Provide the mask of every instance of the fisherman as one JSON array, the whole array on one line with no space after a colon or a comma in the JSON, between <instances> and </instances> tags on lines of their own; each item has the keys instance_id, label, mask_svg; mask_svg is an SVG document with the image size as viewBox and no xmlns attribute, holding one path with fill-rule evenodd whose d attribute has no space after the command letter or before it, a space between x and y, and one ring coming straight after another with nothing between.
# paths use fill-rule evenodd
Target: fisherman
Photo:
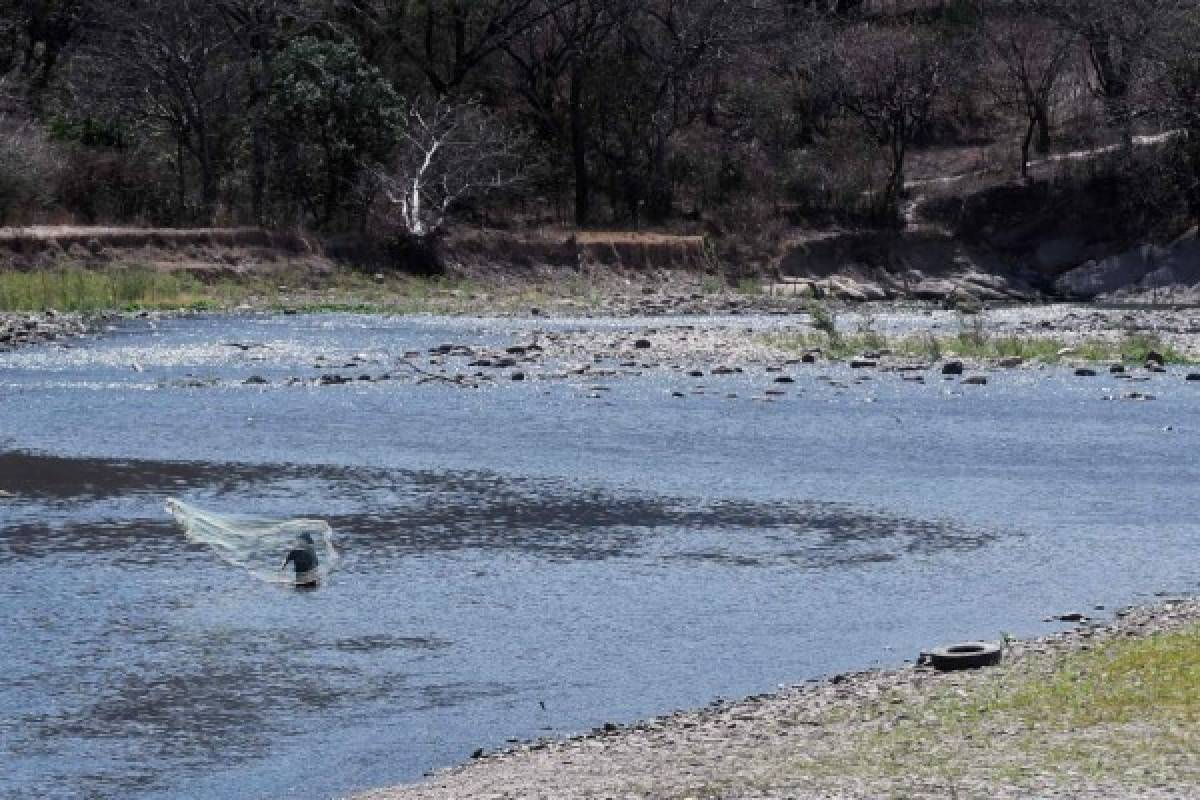
<instances>
[{"instance_id":1,"label":"fisherman","mask_svg":"<svg viewBox=\"0 0 1200 800\"><path fill-rule=\"evenodd\" d=\"M285 570L290 562L294 566L295 574L295 584L299 586L312 587L317 585L319 581L318 568L319 563L313 539L310 533L302 533L298 538L295 546L287 555L280 570Z\"/></svg>"}]
</instances>

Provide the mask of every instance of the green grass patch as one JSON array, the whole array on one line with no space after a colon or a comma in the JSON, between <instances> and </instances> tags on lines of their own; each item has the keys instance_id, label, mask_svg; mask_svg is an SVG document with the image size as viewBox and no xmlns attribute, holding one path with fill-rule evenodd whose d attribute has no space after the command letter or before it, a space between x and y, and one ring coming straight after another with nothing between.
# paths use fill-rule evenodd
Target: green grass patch
<instances>
[{"instance_id":1,"label":"green grass patch","mask_svg":"<svg viewBox=\"0 0 1200 800\"><path fill-rule=\"evenodd\" d=\"M901 792L923 786L953 786L964 780L971 785L1047 786L1066 776L1081 775L1101 786L1196 785L1200 779L1195 753L1200 752L1200 625L1179 632L1134 639L1112 639L1087 650L1056 657L1042 656L969 676L970 681L944 684L919 699L884 696L830 718L830 724L850 725L840 747L817 758L795 759L784 771L780 780L791 784L805 777L817 781L851 776Z\"/></svg>"},{"instance_id":2,"label":"green grass patch","mask_svg":"<svg viewBox=\"0 0 1200 800\"><path fill-rule=\"evenodd\" d=\"M1055 364L1065 361L1144 363L1151 351L1159 353L1167 364L1192 364L1198 361L1155 336L1142 334L1128 335L1118 340L1093 339L1072 343L1060 339L1031 337L993 337L965 331L955 335L935 336L931 334L889 338L868 329L854 333L830 332L824 319L813 318L818 331L813 333L766 334L763 343L787 352L804 352L819 349L831 358L844 359L870 352L879 352L909 358L923 359L933 362L948 358L987 360L1018 358L1031 362Z\"/></svg>"},{"instance_id":3,"label":"green grass patch","mask_svg":"<svg viewBox=\"0 0 1200 800\"><path fill-rule=\"evenodd\" d=\"M0 272L0 311L41 311L50 309L84 312L107 310L202 308L215 306L219 299L212 289L187 274L164 273L140 267L132 266L97 271L78 268L31 272Z\"/></svg>"},{"instance_id":4,"label":"green grass patch","mask_svg":"<svg viewBox=\"0 0 1200 800\"><path fill-rule=\"evenodd\" d=\"M189 273L158 270L139 265L123 265L92 269L76 267L28 272L0 271L0 311L32 312L50 310L84 312L135 310L226 310L246 306L264 309L322 312L452 313L473 309L473 297L485 297L480 306L492 298L471 283L452 279L392 275L379 280L366 273L345 269L317 278L303 275L303 285L296 286L294 276L274 272L204 281ZM545 296L535 292L510 293L496 300L496 306L534 305Z\"/></svg>"},{"instance_id":5,"label":"green grass patch","mask_svg":"<svg viewBox=\"0 0 1200 800\"><path fill-rule=\"evenodd\" d=\"M1200 723L1200 631L1199 627L1186 632L1140 640L1109 643L1094 651L1078 654L1068 659L1050 679L1023 686L994 704L992 709L1019 714L1027 721L1053 725L1063 730L1148 720L1194 726Z\"/></svg>"}]
</instances>

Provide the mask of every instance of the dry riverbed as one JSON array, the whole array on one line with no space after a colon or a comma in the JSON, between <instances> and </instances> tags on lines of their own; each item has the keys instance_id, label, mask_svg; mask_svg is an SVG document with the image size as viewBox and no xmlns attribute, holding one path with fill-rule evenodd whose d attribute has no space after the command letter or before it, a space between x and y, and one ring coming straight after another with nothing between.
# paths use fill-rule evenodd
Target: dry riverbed
<instances>
[{"instance_id":1,"label":"dry riverbed","mask_svg":"<svg viewBox=\"0 0 1200 800\"><path fill-rule=\"evenodd\" d=\"M468 765L435 774L423 784L369 792L357 800L443 800L525 798L576 800L583 798L1029 798L1186 798L1200 795L1200 730L1196 723L1200 601L1176 600L1116 612L1115 619L1032 640L1007 643L1002 666L943 674L925 666L835 676L829 680L620 727L612 725L563 741L535 741L499 753L481 754Z\"/></svg>"},{"instance_id":2,"label":"dry riverbed","mask_svg":"<svg viewBox=\"0 0 1200 800\"><path fill-rule=\"evenodd\" d=\"M803 370L836 369L826 379L835 382L870 380L872 375L889 373L916 382L935 380L985 386L992 372L1014 370L1037 371L1053 364L1074 369L1080 379L1106 377L1119 389L1112 398L1154 399L1144 384L1200 380L1200 373L1168 367L1200 362L1200 311L1096 310L1061 305L1012 307L971 315L909 307L886 307L842 312L835 320L828 311L799 310L788 315L760 313L744 326L727 313L711 318L670 316L632 319L622 325L548 325L515 331L503 346L479 347L466 342L448 342L428 352L406 352L403 362L426 381L451 381L468 388L508 381L566 380L601 382L634 375L667 374L674 379L678 396L712 390L705 382L727 375L746 374L761 379L762 399L784 396ZM852 367L852 378L837 367ZM376 359L386 362L389 354L375 354ZM830 325L836 326L836 336L829 336Z\"/></svg>"}]
</instances>

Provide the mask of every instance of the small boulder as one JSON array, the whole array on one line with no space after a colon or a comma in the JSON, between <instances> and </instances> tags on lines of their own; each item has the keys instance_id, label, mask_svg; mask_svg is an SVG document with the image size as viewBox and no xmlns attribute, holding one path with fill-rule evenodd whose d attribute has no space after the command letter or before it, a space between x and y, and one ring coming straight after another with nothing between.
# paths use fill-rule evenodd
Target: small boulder
<instances>
[{"instance_id":1,"label":"small boulder","mask_svg":"<svg viewBox=\"0 0 1200 800\"><path fill-rule=\"evenodd\" d=\"M950 361L943 365L941 373L944 375L951 376L962 375L965 369L962 361Z\"/></svg>"}]
</instances>

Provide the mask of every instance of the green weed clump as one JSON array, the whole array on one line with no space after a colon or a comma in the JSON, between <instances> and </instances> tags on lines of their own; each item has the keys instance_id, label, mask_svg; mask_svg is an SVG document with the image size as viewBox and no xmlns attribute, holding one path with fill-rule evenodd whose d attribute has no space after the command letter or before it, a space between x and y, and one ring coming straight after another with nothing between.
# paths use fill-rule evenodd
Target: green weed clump
<instances>
[{"instance_id":1,"label":"green weed clump","mask_svg":"<svg viewBox=\"0 0 1200 800\"><path fill-rule=\"evenodd\" d=\"M99 271L79 268L30 272L0 272L0 311L41 311L50 309L84 312L114 310L207 307L214 302L212 291L190 275L162 272L140 267L125 267Z\"/></svg>"},{"instance_id":2,"label":"green weed clump","mask_svg":"<svg viewBox=\"0 0 1200 800\"><path fill-rule=\"evenodd\" d=\"M1200 627L1186 632L1147 638L1143 640L1110 642L1095 650L1071 656L1049 680L1030 682L994 706L994 710L1014 712L1030 722L1052 725L1062 730L1154 720L1164 724L1170 723L1194 726L1200 722Z\"/></svg>"},{"instance_id":3,"label":"green weed clump","mask_svg":"<svg viewBox=\"0 0 1200 800\"><path fill-rule=\"evenodd\" d=\"M792 776L851 775L892 786L951 785L968 779L974 785L1012 784L1044 787L1062 775L1081 776L1107 787L1196 781L1193 755L1200 746L1200 627L1192 626L1179 632L1103 642L1090 649L1052 657L1042 657L978 675L979 680L964 688L951 685L920 699L883 696L857 711L860 719L877 721L857 724L836 753L812 763L795 763Z\"/></svg>"},{"instance_id":4,"label":"green weed clump","mask_svg":"<svg viewBox=\"0 0 1200 800\"><path fill-rule=\"evenodd\" d=\"M1194 364L1196 360L1154 336L1141 334L1126 337L1118 341L1095 339L1072 343L1060 339L989 335L973 325L953 335L939 337L930 333L900 337L885 337L874 330L868 321L855 334L844 334L837 330L833 314L820 305L814 305L810 310L816 333L771 334L764 337L764 344L789 352L802 352L821 348L831 358L847 358L867 352L881 352L902 357L923 359L934 362L950 357L974 359L983 361L1016 358L1031 362L1055 364L1065 361L1144 363L1151 352L1158 353L1167 364Z\"/></svg>"}]
</instances>

